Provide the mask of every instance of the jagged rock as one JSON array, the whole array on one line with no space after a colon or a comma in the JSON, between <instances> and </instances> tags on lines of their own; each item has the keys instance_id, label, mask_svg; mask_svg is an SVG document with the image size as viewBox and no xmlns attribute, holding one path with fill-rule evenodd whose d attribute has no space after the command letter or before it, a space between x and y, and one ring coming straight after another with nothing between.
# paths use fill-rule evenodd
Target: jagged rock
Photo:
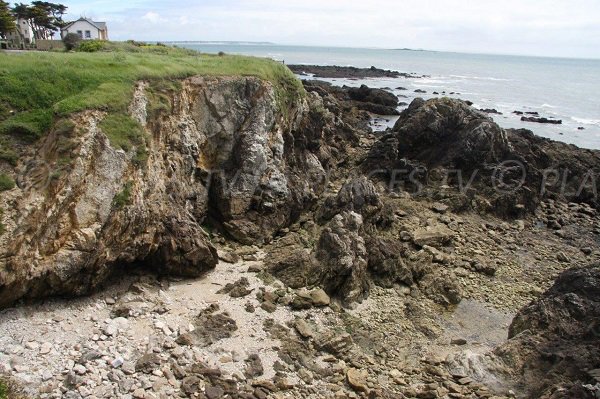
<instances>
[{"instance_id":1,"label":"jagged rock","mask_svg":"<svg viewBox=\"0 0 600 399\"><path fill-rule=\"evenodd\" d=\"M366 177L360 177L349 182L343 185L336 196L327 198L317 213L317 220L325 221L330 219L343 211L352 211L366 216L381 207L381 202L375 187Z\"/></svg>"},{"instance_id":2,"label":"jagged rock","mask_svg":"<svg viewBox=\"0 0 600 399\"><path fill-rule=\"evenodd\" d=\"M531 397L553 397L552 392L563 392L564 397L592 397L589 391L582 389L582 384L594 383L594 379L586 372L596 367L600 358L600 278L600 267L596 264L570 269L560 275L551 289L522 309L514 319L509 329L509 340L493 352L512 369Z\"/></svg>"},{"instance_id":3,"label":"jagged rock","mask_svg":"<svg viewBox=\"0 0 600 399\"><path fill-rule=\"evenodd\" d=\"M368 253L368 270L371 277L375 283L385 288L391 288L397 283L403 283L409 286L414 283L413 271L405 264L401 257L404 250L400 242L395 240L372 237L366 238L366 245Z\"/></svg>"},{"instance_id":4,"label":"jagged rock","mask_svg":"<svg viewBox=\"0 0 600 399\"><path fill-rule=\"evenodd\" d=\"M362 300L368 295L369 283L367 276L367 253L364 240L359 233L363 223L362 217L354 212L345 212L335 216L322 232L318 242L315 255L320 264L321 285L329 295L336 297L348 302L352 302Z\"/></svg>"},{"instance_id":5,"label":"jagged rock","mask_svg":"<svg viewBox=\"0 0 600 399\"><path fill-rule=\"evenodd\" d=\"M408 172L395 178L408 185L415 176L410 171L420 167L425 171L439 170L440 184L449 184L461 191L461 195L482 197L483 201L461 200L460 209L474 207L503 216L516 216L535 209L543 197L562 198L598 206L598 199L593 194L590 174L598 175L598 152L578 148L536 136L528 130L503 130L485 114L474 109L462 101L446 98L437 98L426 101L416 98L401 115L391 133L383 136L372 147L363 165L365 172L369 173L375 170L388 171L375 173L373 178L387 178L400 169ZM416 180L423 184L439 183L428 173ZM402 167L403 162L412 167ZM563 177L566 183L561 185Z\"/></svg>"}]
</instances>

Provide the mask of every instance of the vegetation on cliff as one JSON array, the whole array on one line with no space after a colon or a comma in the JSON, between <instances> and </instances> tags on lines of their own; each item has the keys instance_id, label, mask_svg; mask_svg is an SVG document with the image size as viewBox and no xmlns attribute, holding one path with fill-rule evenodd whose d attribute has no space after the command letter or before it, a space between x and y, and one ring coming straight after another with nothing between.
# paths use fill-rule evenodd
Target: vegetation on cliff
<instances>
[{"instance_id":1,"label":"vegetation on cliff","mask_svg":"<svg viewBox=\"0 0 600 399\"><path fill-rule=\"evenodd\" d=\"M157 81L179 79L195 75L216 76L255 76L273 83L276 89L279 105L284 111L292 100L303 93L302 85L288 68L274 61L259 58L229 55L217 56L202 54L194 51L163 46L122 43L107 43L101 51L90 53L40 53L0 54L0 136L32 141L37 139L49 131L55 119L77 112L90 109L102 110L114 114L125 114L133 93L135 82L141 80ZM4 140L2 152L8 151L9 145ZM115 144L120 146L123 142L120 137Z\"/></svg>"}]
</instances>

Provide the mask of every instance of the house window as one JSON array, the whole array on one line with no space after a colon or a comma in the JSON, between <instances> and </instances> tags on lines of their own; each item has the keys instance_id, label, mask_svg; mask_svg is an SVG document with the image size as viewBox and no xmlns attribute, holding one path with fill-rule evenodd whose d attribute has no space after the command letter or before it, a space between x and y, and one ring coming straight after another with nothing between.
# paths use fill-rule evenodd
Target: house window
<instances>
[{"instance_id":1,"label":"house window","mask_svg":"<svg viewBox=\"0 0 600 399\"><path fill-rule=\"evenodd\" d=\"M83 39L83 32L80 30L78 30L77 33L81 39L82 37Z\"/></svg>"},{"instance_id":2,"label":"house window","mask_svg":"<svg viewBox=\"0 0 600 399\"><path fill-rule=\"evenodd\" d=\"M85 32L85 38L87 39L91 39L91 31L87 30Z\"/></svg>"}]
</instances>

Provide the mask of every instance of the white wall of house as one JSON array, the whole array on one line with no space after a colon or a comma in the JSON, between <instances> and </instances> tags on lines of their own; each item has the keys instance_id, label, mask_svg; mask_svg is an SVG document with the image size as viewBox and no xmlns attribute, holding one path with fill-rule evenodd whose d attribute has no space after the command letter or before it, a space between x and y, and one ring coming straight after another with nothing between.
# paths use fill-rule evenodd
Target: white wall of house
<instances>
[{"instance_id":1,"label":"white wall of house","mask_svg":"<svg viewBox=\"0 0 600 399\"><path fill-rule=\"evenodd\" d=\"M18 19L15 21L18 31L12 32L7 35L8 40L17 40L15 41L25 40L26 43L34 43L34 35L33 30L27 20L22 19Z\"/></svg>"},{"instance_id":2,"label":"white wall of house","mask_svg":"<svg viewBox=\"0 0 600 399\"><path fill-rule=\"evenodd\" d=\"M70 33L80 34L83 40L102 39L101 35L100 30L93 25L86 21L79 20L75 22L70 26L67 29L63 30L63 35Z\"/></svg>"}]
</instances>

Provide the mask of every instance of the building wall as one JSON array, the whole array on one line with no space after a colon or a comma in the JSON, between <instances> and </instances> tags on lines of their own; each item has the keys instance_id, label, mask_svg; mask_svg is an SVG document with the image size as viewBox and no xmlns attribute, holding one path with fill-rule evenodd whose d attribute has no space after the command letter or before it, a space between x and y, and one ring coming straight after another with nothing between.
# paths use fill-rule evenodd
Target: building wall
<instances>
[{"instance_id":1,"label":"building wall","mask_svg":"<svg viewBox=\"0 0 600 399\"><path fill-rule=\"evenodd\" d=\"M36 43L36 49L42 51L59 50L63 50L65 49L64 44L61 40L37 40Z\"/></svg>"},{"instance_id":2,"label":"building wall","mask_svg":"<svg viewBox=\"0 0 600 399\"><path fill-rule=\"evenodd\" d=\"M77 21L67 29L63 31L63 36L69 33L73 33L77 34L81 30L83 40L103 39L98 29L92 25L85 21ZM85 36L88 30L90 35L89 37Z\"/></svg>"},{"instance_id":3,"label":"building wall","mask_svg":"<svg viewBox=\"0 0 600 399\"><path fill-rule=\"evenodd\" d=\"M21 42L21 40L25 40L25 44L29 44L34 42L34 35L33 30L27 21L19 18L16 22L17 28L20 32L12 32L7 35L7 40L14 42Z\"/></svg>"}]
</instances>

